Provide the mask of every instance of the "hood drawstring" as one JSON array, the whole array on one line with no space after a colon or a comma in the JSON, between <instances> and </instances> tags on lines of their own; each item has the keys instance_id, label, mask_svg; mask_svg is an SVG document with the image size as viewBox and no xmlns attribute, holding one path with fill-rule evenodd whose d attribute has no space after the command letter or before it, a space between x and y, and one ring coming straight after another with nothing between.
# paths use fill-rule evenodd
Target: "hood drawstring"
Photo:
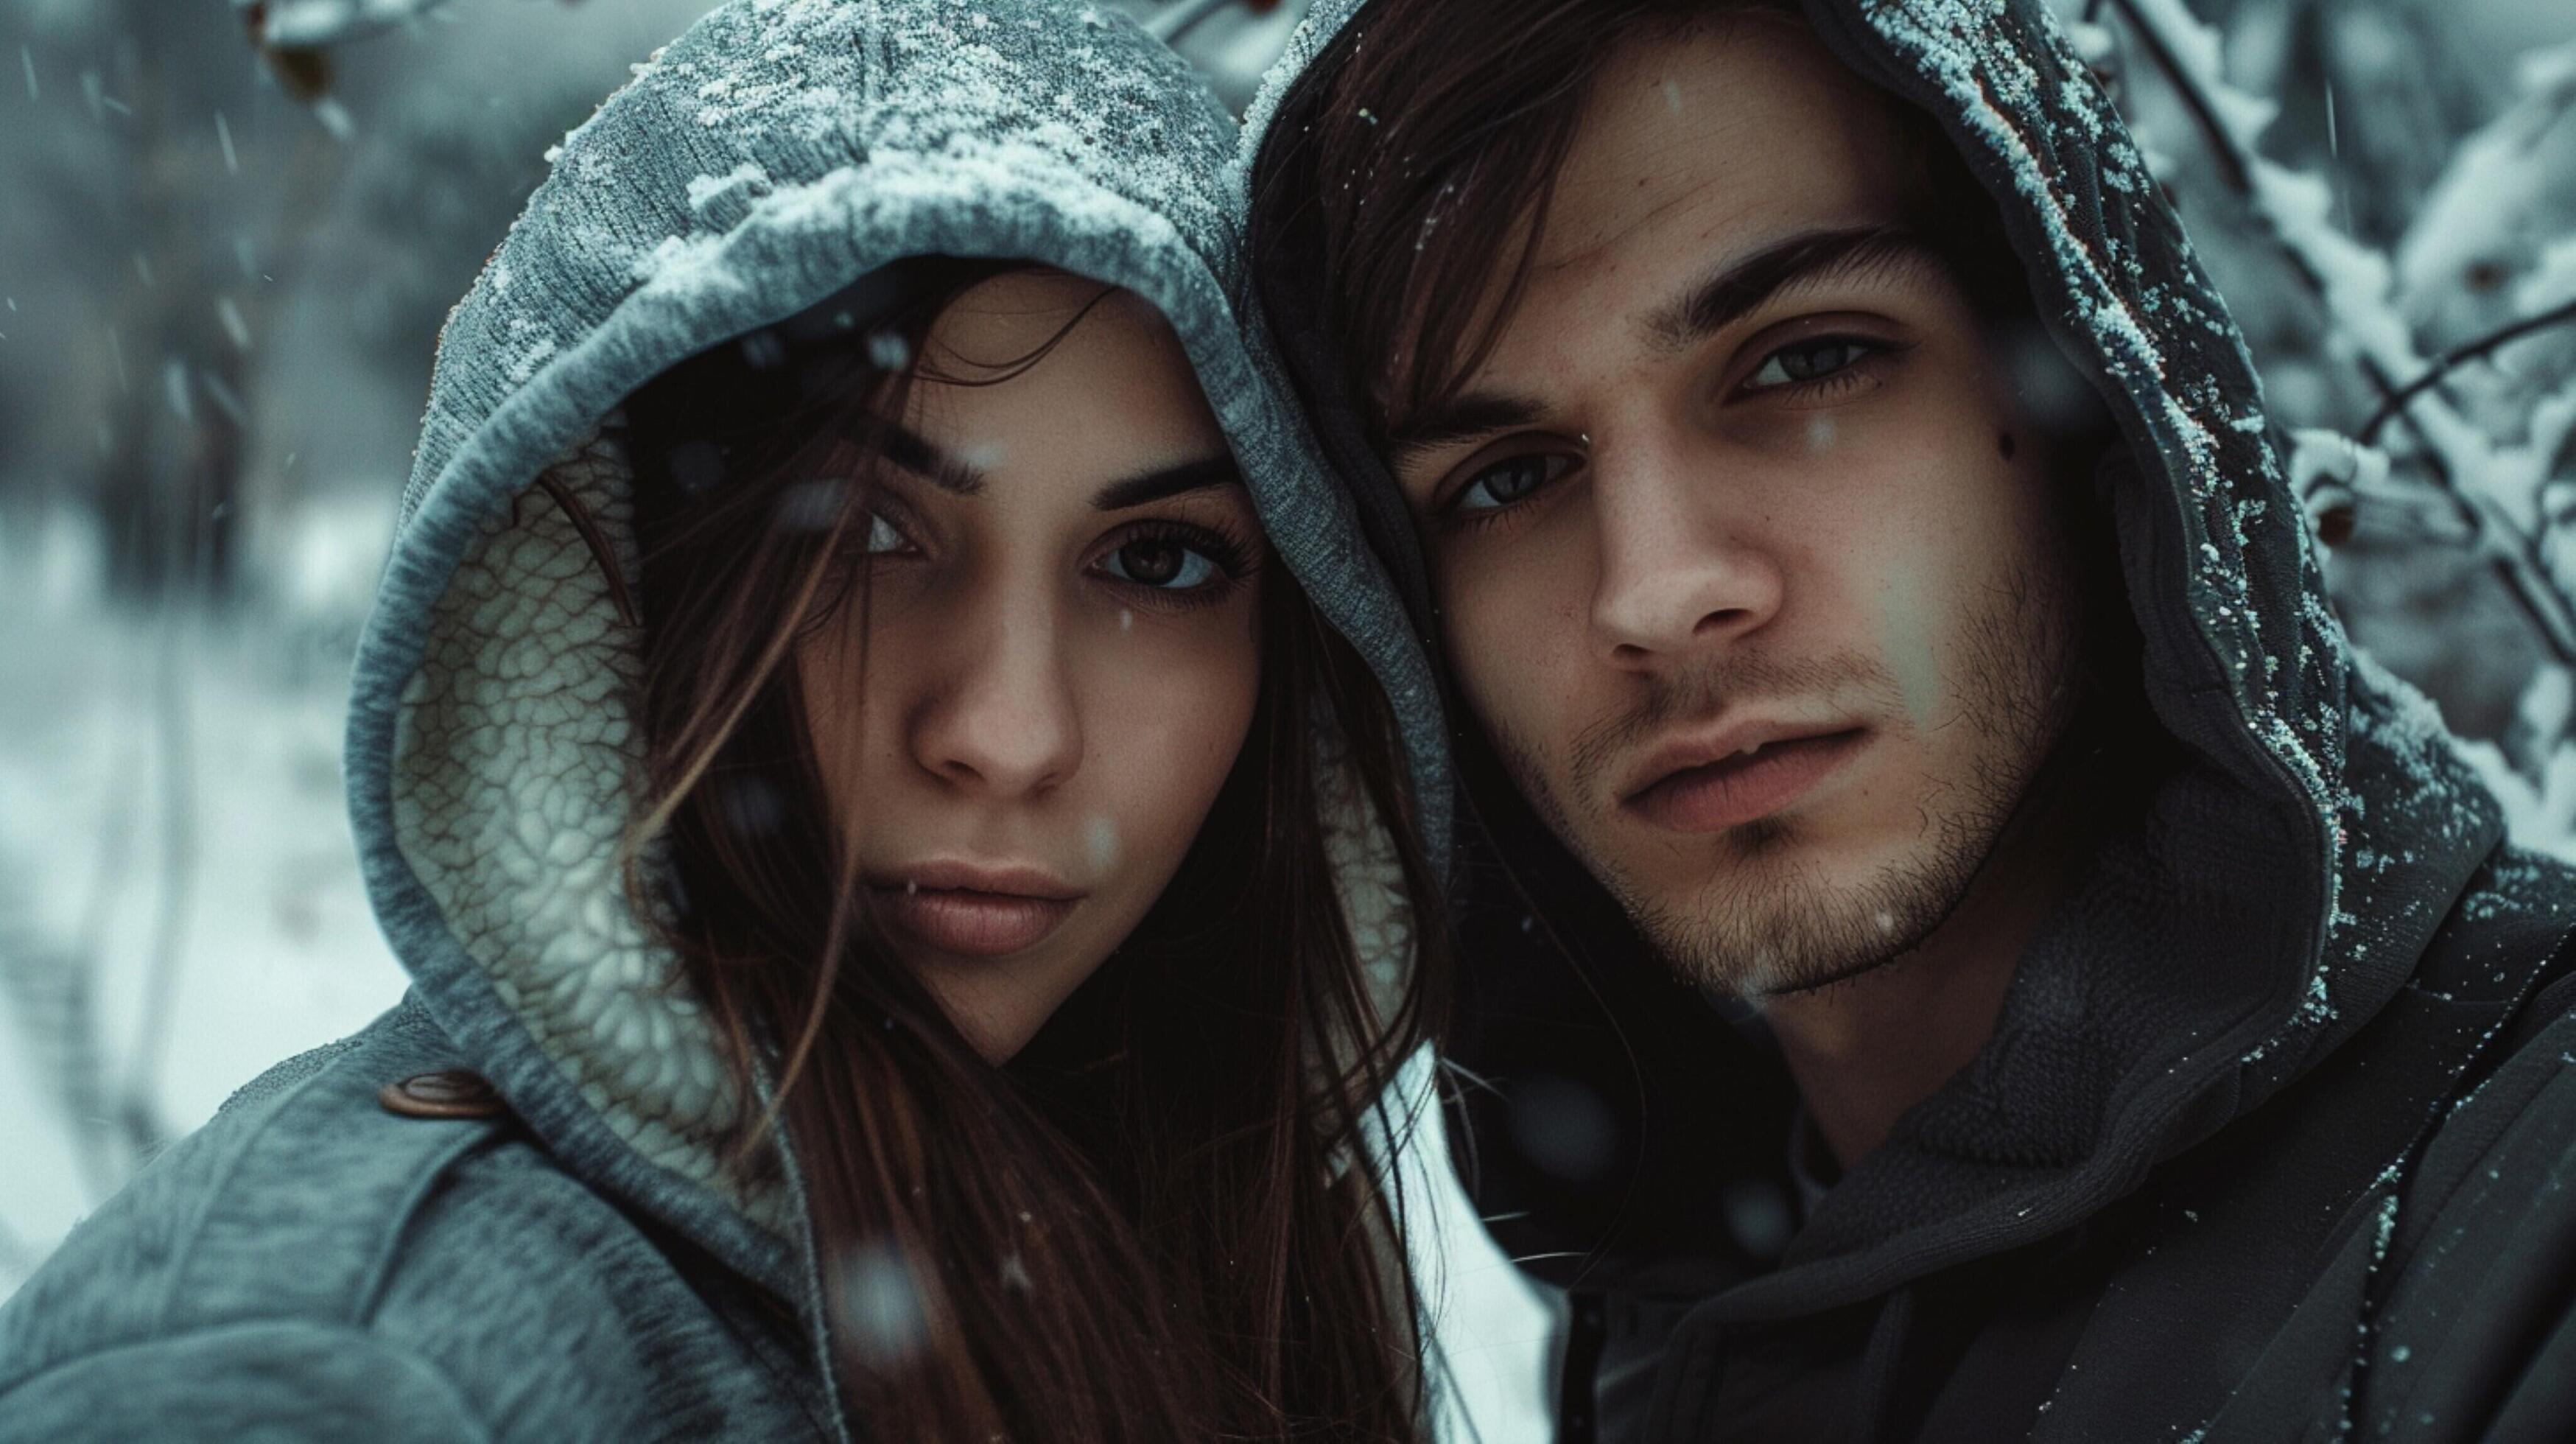
<instances>
[{"instance_id":1,"label":"hood drawstring","mask_svg":"<svg viewBox=\"0 0 2576 1444\"><path fill-rule=\"evenodd\" d=\"M1883 1299L1864 1356L1855 1399L1854 1423L1850 1438L1858 1444L1881 1439L1887 1429L1894 1390L1914 1310L1916 1285L1908 1282Z\"/></svg>"}]
</instances>

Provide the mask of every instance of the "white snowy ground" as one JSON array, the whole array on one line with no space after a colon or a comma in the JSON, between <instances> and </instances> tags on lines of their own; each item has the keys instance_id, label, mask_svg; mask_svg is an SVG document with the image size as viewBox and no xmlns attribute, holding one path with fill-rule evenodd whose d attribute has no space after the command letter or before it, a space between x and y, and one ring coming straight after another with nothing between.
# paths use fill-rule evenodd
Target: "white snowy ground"
<instances>
[{"instance_id":1,"label":"white snowy ground","mask_svg":"<svg viewBox=\"0 0 2576 1444\"><path fill-rule=\"evenodd\" d=\"M175 1130L191 1128L266 1064L357 1028L392 1002L402 982L366 908L340 799L338 755L345 654L289 644L295 626L320 626L321 607L281 603L228 625L193 616L116 616L103 609L95 590L96 560L84 529L0 519L0 938L0 1159L0 1226L30 1251L44 1251L97 1199L84 1190L57 1085L68 1050L81 1046L56 1008L60 968L85 966L99 986L99 1046L125 1077L165 908L175 909L175 980L152 1102ZM173 792L184 788L192 836L183 895L170 892ZM360 547L355 565L371 573L381 544ZM15 1261L0 1256L0 1291L15 1285Z\"/></svg>"},{"instance_id":2,"label":"white snowy ground","mask_svg":"<svg viewBox=\"0 0 2576 1444\"><path fill-rule=\"evenodd\" d=\"M123 1166L84 1147L113 1133L103 1120L84 1127L67 1115L58 1081L79 1045L63 1009L65 969L85 966L98 983L96 1047L116 1080L129 1073L147 980L159 960L176 967L164 1044L148 1096L175 1133L200 1125L232 1090L275 1061L357 1029L393 1002L404 984L364 901L344 813L338 764L348 628L371 587L390 519L378 504L314 509L291 534L258 539L257 576L285 578L281 592L229 618L114 615L100 604L95 549L82 527L0 518L0 1161L0 1299L100 1197L98 1176ZM1451 1383L1444 1435L1503 1444L1547 1437L1544 1363L1553 1314L1490 1242L1446 1168L1428 1158L1413 1196L1429 1204L1421 1270L1435 1301L1436 1345ZM171 893L173 816L186 818L185 889ZM166 955L159 940L168 919L180 946Z\"/></svg>"}]
</instances>

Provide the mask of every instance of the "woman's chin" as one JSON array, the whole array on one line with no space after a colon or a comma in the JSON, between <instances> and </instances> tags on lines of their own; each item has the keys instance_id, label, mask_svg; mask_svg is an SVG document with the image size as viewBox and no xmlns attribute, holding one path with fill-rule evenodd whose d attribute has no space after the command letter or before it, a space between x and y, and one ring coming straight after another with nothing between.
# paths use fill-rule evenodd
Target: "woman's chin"
<instances>
[{"instance_id":1,"label":"woman's chin","mask_svg":"<svg viewBox=\"0 0 2576 1444\"><path fill-rule=\"evenodd\" d=\"M953 962L918 969L923 981L961 1036L991 1065L1006 1065L1034 1038L1090 970L1076 969L1071 977L1058 976L1064 969L1014 969L1004 965Z\"/></svg>"},{"instance_id":2,"label":"woman's chin","mask_svg":"<svg viewBox=\"0 0 2576 1444\"><path fill-rule=\"evenodd\" d=\"M1000 908L959 919L960 909L949 899L931 898L928 889L903 900L902 908L882 907L879 916L896 956L919 978L961 1034L988 1061L998 1065L1012 1059L1099 967L1129 929L1102 925L1109 920L1094 914L1098 898L1055 900L1050 912L1033 917ZM927 919L928 925L915 928L913 918Z\"/></svg>"}]
</instances>

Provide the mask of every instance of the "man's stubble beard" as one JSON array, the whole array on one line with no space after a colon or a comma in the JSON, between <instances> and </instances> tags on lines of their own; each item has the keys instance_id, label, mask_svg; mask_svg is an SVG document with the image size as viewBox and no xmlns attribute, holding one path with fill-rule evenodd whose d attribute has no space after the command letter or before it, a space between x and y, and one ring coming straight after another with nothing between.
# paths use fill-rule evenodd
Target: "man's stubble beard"
<instances>
[{"instance_id":1,"label":"man's stubble beard","mask_svg":"<svg viewBox=\"0 0 2576 1444\"><path fill-rule=\"evenodd\" d=\"M1788 858L1804 843L1798 821L1764 818L1713 836L1729 859L1712 865L1709 881L1688 898L1653 897L1586 845L1526 744L1502 728L1488 727L1502 762L1561 842L1578 857L1685 982L1749 998L1810 991L1861 976L1915 949L1945 921L1968 893L2070 720L2074 705L2081 633L2075 596L2060 557L2044 556L2036 567L1989 588L1989 603L1971 623L1958 712L1933 728L1964 726L1986 740L1955 785L1933 777L1915 802L1924 824L1913 847L1860 883L1837 888L1818 876L1818 867ZM1587 731L1571 749L1578 781L1594 778L1614 757L1674 719L1710 716L1717 702L1736 696L1797 696L1800 683L1839 682L1884 701L1901 697L1901 688L1877 659L1849 656L1822 664L1783 666L1757 658L1732 658L1664 685L1640 707ZM1902 705L1872 708L1880 718L1904 718Z\"/></svg>"}]
</instances>

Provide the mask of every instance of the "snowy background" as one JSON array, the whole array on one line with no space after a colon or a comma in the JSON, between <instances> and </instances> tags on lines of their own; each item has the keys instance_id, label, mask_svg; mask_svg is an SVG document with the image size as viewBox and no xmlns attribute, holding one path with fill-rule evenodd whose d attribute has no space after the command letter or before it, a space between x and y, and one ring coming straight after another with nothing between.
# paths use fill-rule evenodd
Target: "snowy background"
<instances>
[{"instance_id":1,"label":"snowy background","mask_svg":"<svg viewBox=\"0 0 2576 1444\"><path fill-rule=\"evenodd\" d=\"M402 986L364 903L342 809L338 763L343 677L407 469L437 325L542 173L542 152L709 0L0 0L0 1298L120 1180L270 1062L366 1023ZM2576 856L2576 585L2576 91L2576 5L2525 0L2057 0L2086 56L2119 90L2262 362L2275 421L2299 433L2295 474L2325 537L2339 605L2366 648L2431 694L2504 795L2520 836ZM1548 1315L1453 1202L1440 1230L1443 1345L1463 1409L1486 1439L1541 1438L1540 1362ZM1125 0L1199 60L1238 107L1294 22L1299 1Z\"/></svg>"}]
</instances>

